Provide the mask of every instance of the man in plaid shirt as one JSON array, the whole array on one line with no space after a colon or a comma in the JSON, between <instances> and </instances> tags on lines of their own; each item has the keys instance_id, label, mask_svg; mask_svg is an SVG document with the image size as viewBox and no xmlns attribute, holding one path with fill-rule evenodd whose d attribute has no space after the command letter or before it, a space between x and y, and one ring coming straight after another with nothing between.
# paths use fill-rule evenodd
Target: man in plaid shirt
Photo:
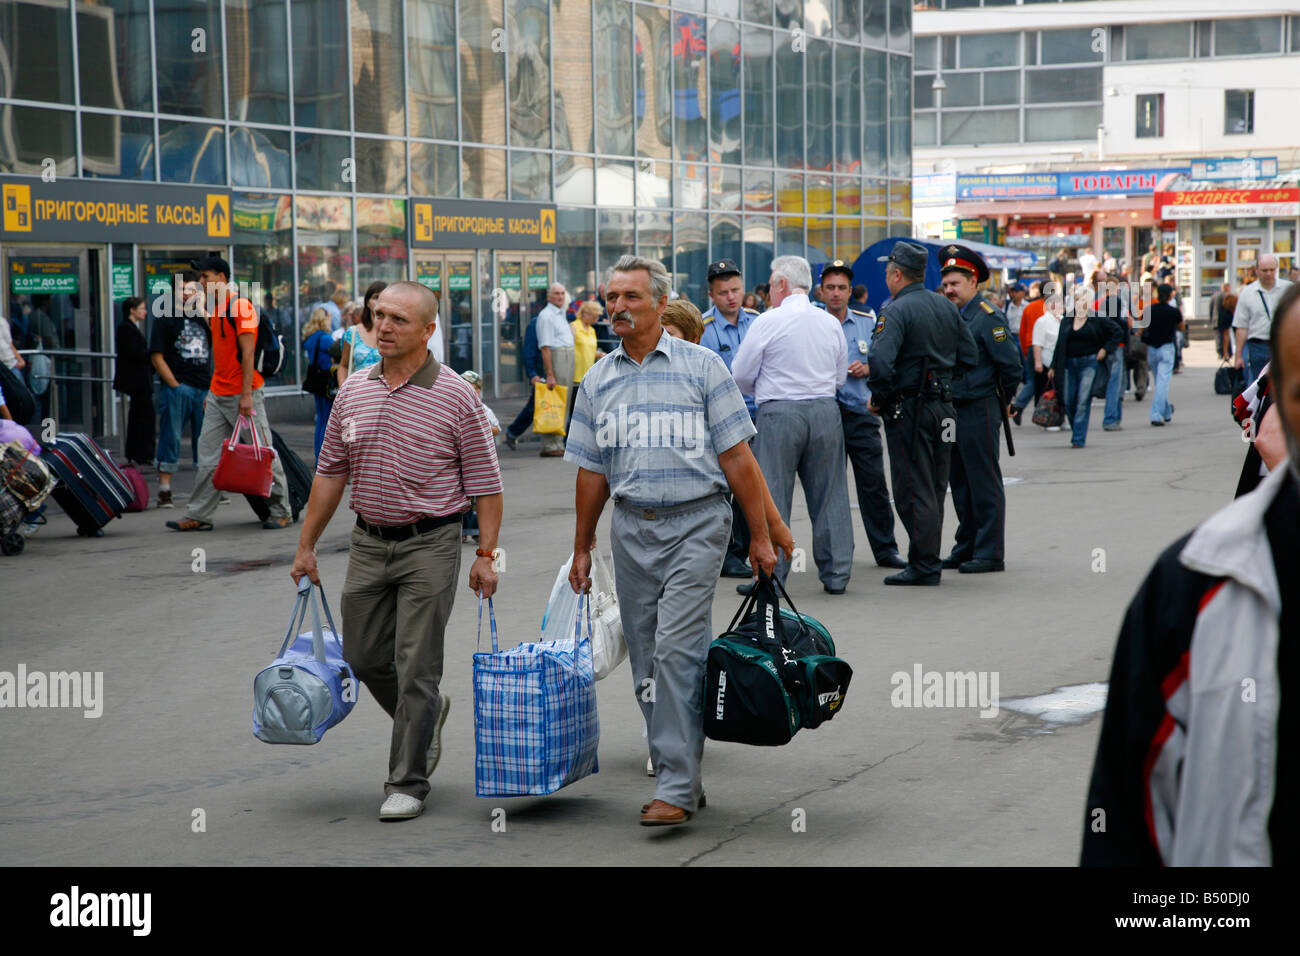
<instances>
[{"instance_id":1,"label":"man in plaid shirt","mask_svg":"<svg viewBox=\"0 0 1300 956\"><path fill-rule=\"evenodd\" d=\"M564 458L577 465L575 552L569 581L575 592L587 592L597 523L608 497L615 498L612 537L617 596L633 674L633 690L645 716L657 786L654 800L642 808L642 826L674 825L686 822L702 803L701 762L703 747L702 690L711 631L712 598L730 536L731 509L723 493L730 489L740 503L751 530L751 567L773 573L775 558L761 474L747 442L756 433L742 395L721 357L711 351L667 334L659 321L671 287L669 277L661 262L628 255L615 264L607 289L607 308L621 345L589 371L580 384Z\"/></svg>"},{"instance_id":2,"label":"man in plaid shirt","mask_svg":"<svg viewBox=\"0 0 1300 956\"><path fill-rule=\"evenodd\" d=\"M436 297L414 282L396 282L381 292L373 311L382 361L349 377L337 393L323 442L292 573L295 582L305 573L319 585L315 545L340 502L350 477L352 485L351 507L357 514L342 599L343 656L394 722L381 821L410 819L420 814L441 749L441 733L451 701L438 687L443 673L444 629L451 613L460 562L460 517L477 497L480 543L469 576L469 588L484 597L492 596L498 583L492 562L502 515L502 484L491 431L475 388L429 353L426 343L435 331Z\"/></svg>"}]
</instances>

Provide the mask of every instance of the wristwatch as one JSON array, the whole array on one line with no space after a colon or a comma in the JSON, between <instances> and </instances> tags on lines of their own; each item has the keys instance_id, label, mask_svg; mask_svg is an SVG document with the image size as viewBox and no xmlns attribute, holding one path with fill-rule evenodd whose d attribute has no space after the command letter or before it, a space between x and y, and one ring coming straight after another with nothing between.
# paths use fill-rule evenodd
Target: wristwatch
<instances>
[{"instance_id":1,"label":"wristwatch","mask_svg":"<svg viewBox=\"0 0 1300 956\"><path fill-rule=\"evenodd\" d=\"M488 551L481 549L476 549L476 555L480 557L495 558L495 555L493 551Z\"/></svg>"}]
</instances>

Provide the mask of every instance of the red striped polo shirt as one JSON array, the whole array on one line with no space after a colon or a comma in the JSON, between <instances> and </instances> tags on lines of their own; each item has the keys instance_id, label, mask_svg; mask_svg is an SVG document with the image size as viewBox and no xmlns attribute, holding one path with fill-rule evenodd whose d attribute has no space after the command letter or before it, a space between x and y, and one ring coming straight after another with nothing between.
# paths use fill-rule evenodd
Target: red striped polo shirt
<instances>
[{"instance_id":1,"label":"red striped polo shirt","mask_svg":"<svg viewBox=\"0 0 1300 956\"><path fill-rule=\"evenodd\" d=\"M478 392L467 382L429 355L424 365L406 382L392 390L383 375L383 361L348 378L336 396L317 463L317 474L326 477L351 476L351 508L367 522L378 525L406 525L426 517L459 513L469 508L471 496L498 494L503 488L494 442Z\"/></svg>"}]
</instances>

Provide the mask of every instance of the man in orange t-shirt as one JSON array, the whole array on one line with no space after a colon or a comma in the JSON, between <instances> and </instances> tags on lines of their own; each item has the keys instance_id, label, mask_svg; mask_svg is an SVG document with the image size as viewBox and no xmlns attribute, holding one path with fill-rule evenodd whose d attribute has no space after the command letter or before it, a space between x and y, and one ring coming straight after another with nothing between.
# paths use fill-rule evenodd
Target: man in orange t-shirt
<instances>
[{"instance_id":1,"label":"man in orange t-shirt","mask_svg":"<svg viewBox=\"0 0 1300 956\"><path fill-rule=\"evenodd\" d=\"M212 531L212 519L220 502L220 491L213 486L212 477L226 442L231 438L240 415L251 417L260 444L270 448L272 441L263 395L264 378L252 367L259 321L255 308L247 299L236 297L230 283L230 266L224 259L213 257L191 263L199 272L210 312L213 370L198 447L199 461L195 487L182 520L166 522L169 528L180 531ZM264 529L286 528L293 522L287 504L287 482L278 455L272 462L273 483L268 502L271 516L261 524Z\"/></svg>"}]
</instances>

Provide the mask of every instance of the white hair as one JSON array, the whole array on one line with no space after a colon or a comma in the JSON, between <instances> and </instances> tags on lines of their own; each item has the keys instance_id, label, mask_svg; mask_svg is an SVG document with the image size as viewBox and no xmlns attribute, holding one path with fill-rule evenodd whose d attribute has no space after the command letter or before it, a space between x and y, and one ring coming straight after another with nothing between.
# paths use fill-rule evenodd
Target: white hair
<instances>
[{"instance_id":1,"label":"white hair","mask_svg":"<svg viewBox=\"0 0 1300 956\"><path fill-rule=\"evenodd\" d=\"M648 272L651 296L656 300L668 296L672 289L671 279L663 263L657 260L628 254L621 257L612 268L606 279L607 285L614 272L627 272L641 270Z\"/></svg>"},{"instance_id":2,"label":"white hair","mask_svg":"<svg viewBox=\"0 0 1300 956\"><path fill-rule=\"evenodd\" d=\"M773 277L780 277L786 280L793 290L808 291L812 287L811 270L809 262L803 257L792 255L776 257L771 263L771 273Z\"/></svg>"}]
</instances>

